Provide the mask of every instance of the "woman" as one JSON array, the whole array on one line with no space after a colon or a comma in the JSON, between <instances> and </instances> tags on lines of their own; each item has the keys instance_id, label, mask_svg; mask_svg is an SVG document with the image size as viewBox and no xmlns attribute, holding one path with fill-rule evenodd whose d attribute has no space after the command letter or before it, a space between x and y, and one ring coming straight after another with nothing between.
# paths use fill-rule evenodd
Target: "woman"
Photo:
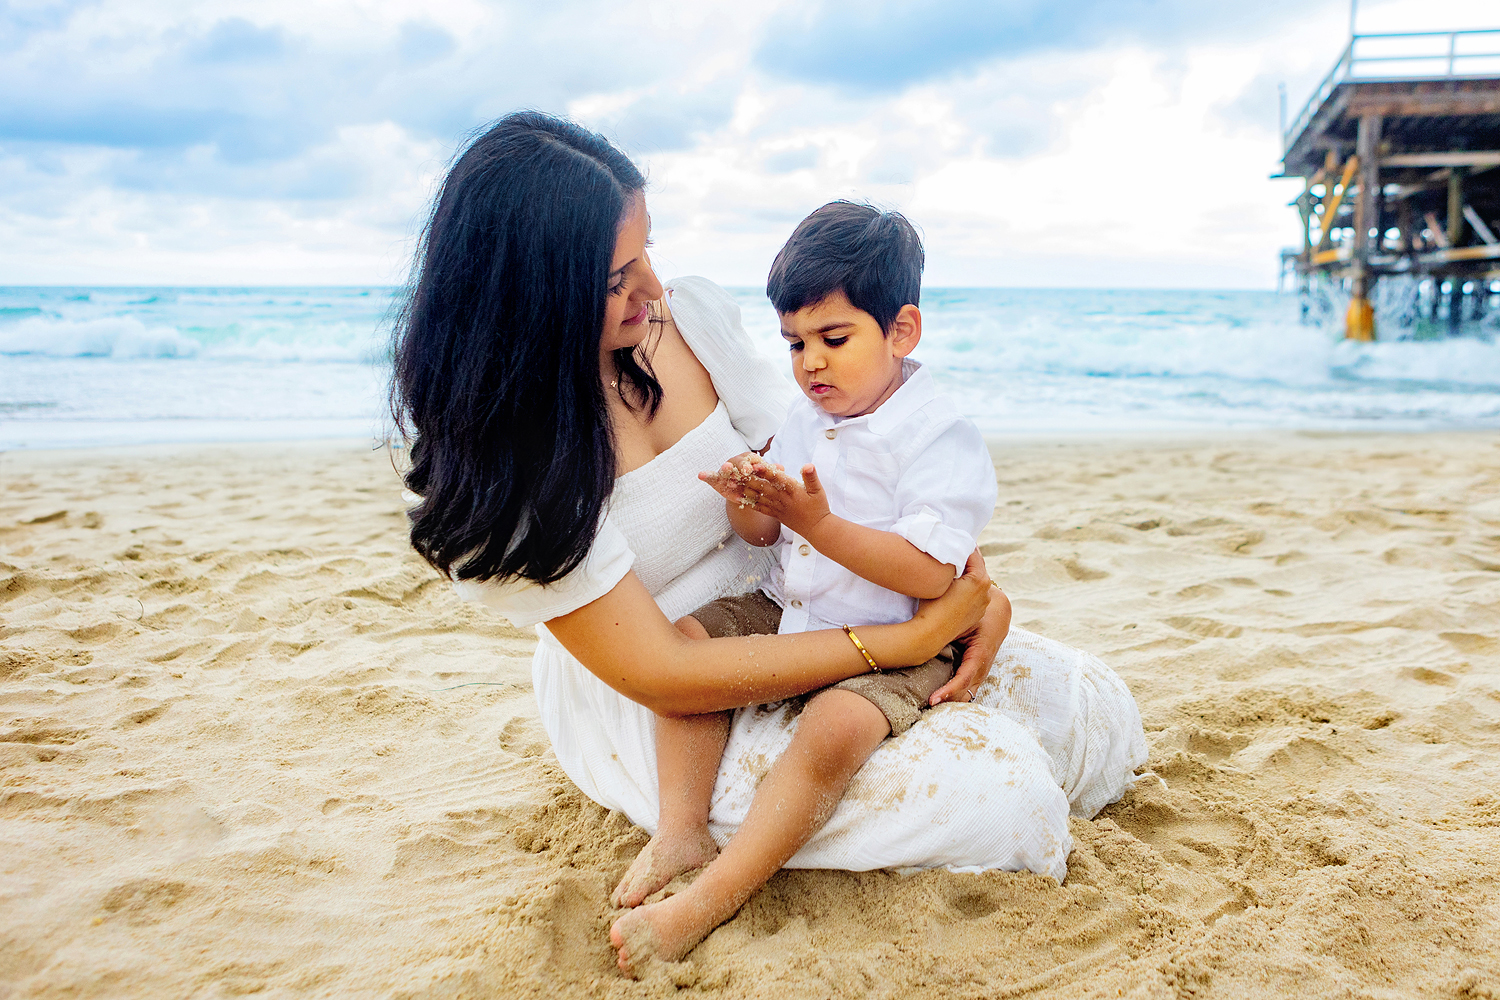
<instances>
[{"instance_id":1,"label":"woman","mask_svg":"<svg viewBox=\"0 0 1500 1000\"><path fill-rule=\"evenodd\" d=\"M715 597L753 589L770 556L732 536L719 495L695 479L730 455L765 448L795 390L748 342L731 298L703 279L683 279L664 289L650 266L643 176L620 151L576 125L534 113L517 113L498 122L458 157L445 182L422 242L414 285L398 331L394 401L398 420L411 439L411 543L469 599L485 602L516 623L539 626L533 678L542 720L565 772L588 796L654 833L658 814L653 717L739 708L718 775L710 829L718 845L726 842L747 812L758 777L789 742L797 712L783 700L867 671L867 660L842 631L689 642L670 622ZM994 660L1010 611L976 555L946 596L922 606L911 622L859 630L875 662L890 666L921 664L956 636L967 636L965 706L943 706L871 756L827 825L792 859L791 866L861 870L886 867L1007 868L1065 877L1069 810L1089 816L1122 793L1145 754L1138 715L1123 685L1096 659L1016 629ZM663 850L643 861L653 888L708 860L715 845L655 845ZM680 942L616 942L624 968L650 948L676 958Z\"/></svg>"}]
</instances>

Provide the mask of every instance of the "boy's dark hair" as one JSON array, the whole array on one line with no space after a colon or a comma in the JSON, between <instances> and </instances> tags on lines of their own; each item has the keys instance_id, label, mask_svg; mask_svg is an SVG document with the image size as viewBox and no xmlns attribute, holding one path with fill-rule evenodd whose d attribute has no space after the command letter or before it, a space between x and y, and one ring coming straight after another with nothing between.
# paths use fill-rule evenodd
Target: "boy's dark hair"
<instances>
[{"instance_id":1,"label":"boy's dark hair","mask_svg":"<svg viewBox=\"0 0 1500 1000\"><path fill-rule=\"evenodd\" d=\"M766 293L778 313L793 313L841 290L855 308L869 313L887 333L904 305L919 305L924 256L921 240L911 223L898 212L880 210L872 206L840 200L822 206L803 220L777 255L768 277Z\"/></svg>"}]
</instances>

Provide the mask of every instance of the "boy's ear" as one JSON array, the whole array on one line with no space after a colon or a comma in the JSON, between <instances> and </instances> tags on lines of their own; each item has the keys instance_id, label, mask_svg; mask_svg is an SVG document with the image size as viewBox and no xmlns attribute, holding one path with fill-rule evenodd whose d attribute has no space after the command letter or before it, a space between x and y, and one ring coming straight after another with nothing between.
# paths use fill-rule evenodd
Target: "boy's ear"
<instances>
[{"instance_id":1,"label":"boy's ear","mask_svg":"<svg viewBox=\"0 0 1500 1000\"><path fill-rule=\"evenodd\" d=\"M902 307L892 324L889 337L893 354L898 358L906 358L917 346L921 337L921 316L919 308L915 305L907 304Z\"/></svg>"}]
</instances>

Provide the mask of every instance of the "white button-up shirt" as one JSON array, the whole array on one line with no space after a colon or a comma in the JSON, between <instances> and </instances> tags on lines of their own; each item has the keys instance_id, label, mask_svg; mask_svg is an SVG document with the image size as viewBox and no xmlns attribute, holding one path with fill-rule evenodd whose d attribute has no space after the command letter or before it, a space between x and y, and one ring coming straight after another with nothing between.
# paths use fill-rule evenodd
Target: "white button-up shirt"
<instances>
[{"instance_id":1,"label":"white button-up shirt","mask_svg":"<svg viewBox=\"0 0 1500 1000\"><path fill-rule=\"evenodd\" d=\"M872 528L900 535L920 550L952 566L957 577L994 511L997 491L994 467L980 431L938 392L930 375L911 359L904 360L905 383L872 414L842 419L828 415L804 396L794 406L774 438L767 459L782 464L793 477L807 464L815 465L833 514ZM769 580L764 592L784 608L779 632L793 633L843 625L900 623L912 618L917 600L870 583L817 551L807 541L783 526L778 544L782 578Z\"/></svg>"}]
</instances>

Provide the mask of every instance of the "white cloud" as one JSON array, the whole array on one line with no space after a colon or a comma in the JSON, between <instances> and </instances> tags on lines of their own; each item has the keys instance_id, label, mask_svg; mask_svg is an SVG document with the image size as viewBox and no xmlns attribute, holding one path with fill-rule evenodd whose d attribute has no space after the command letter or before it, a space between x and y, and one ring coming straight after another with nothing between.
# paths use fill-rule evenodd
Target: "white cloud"
<instances>
[{"instance_id":1,"label":"white cloud","mask_svg":"<svg viewBox=\"0 0 1500 1000\"><path fill-rule=\"evenodd\" d=\"M447 157L447 149L433 140L417 140L395 125L387 124L349 127L297 158L257 168L258 184L284 188L331 173L352 190L353 196L329 200L241 197L206 192L200 182L194 195L186 197L168 184L145 189L107 183L139 157L136 152L90 148L51 157L42 169L13 155L0 160L0 187L19 195L0 203L0 274L11 284L358 284L399 282L426 204ZM192 173L195 150L176 165L182 174ZM226 188L236 186L218 173Z\"/></svg>"},{"instance_id":2,"label":"white cloud","mask_svg":"<svg viewBox=\"0 0 1500 1000\"><path fill-rule=\"evenodd\" d=\"M365 283L398 281L433 183L467 131L519 105L572 114L612 136L647 167L658 257L666 272L702 272L730 284L759 284L774 253L801 215L834 196L864 197L908 211L928 236L930 284L1264 286L1274 280L1277 248L1297 238L1286 184L1267 180L1277 168L1275 82L1287 81L1293 113L1341 48L1348 6L1320 0L1303 15L1257 13L1242 31L1139 28L1130 44L1041 35L999 57L966 50L964 65L933 64L901 86L860 86L766 71L765 55L789 0L754 5L675 0L594 0L545 6L451 0L414 7L398 0L143 2L131 4L10 4L0 17L0 281L11 283ZM1492 15L1493 0L1364 2L1360 29L1470 26Z\"/></svg>"}]
</instances>

